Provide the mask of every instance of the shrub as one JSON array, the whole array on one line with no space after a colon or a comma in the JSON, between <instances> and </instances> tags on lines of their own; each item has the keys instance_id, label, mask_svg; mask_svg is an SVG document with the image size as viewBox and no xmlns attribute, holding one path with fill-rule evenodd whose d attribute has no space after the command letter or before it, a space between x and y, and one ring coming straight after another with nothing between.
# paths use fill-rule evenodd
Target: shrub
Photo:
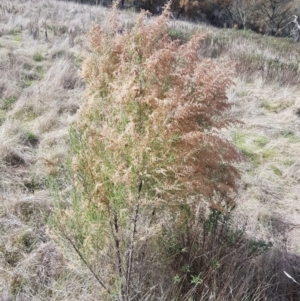
<instances>
[{"instance_id":1,"label":"shrub","mask_svg":"<svg viewBox=\"0 0 300 301\"><path fill-rule=\"evenodd\" d=\"M167 24L169 16L168 6L160 17L147 22L146 13L142 12L136 24L130 31L119 34L115 8L111 20L111 28L107 33L96 25L90 32L91 53L84 64L82 73L87 85L88 98L81 108L78 121L71 132L71 147L74 155L71 164L71 180L74 185L67 202L60 202L54 220L58 232L80 257L102 287L101 300L112 297L116 300L143 300L168 291L166 277L173 282L173 276L166 274L168 264L161 252L166 245L160 240L173 242L167 224L180 232L190 226L197 227L192 211L204 218L210 209L226 215L235 205L232 195L235 189L236 170L232 165L239 157L232 145L222 137L219 130L235 122L222 116L230 107L224 90L231 84L232 64L217 62L199 57L199 50L204 34L197 33L186 43L175 41L168 35ZM199 275L194 275L193 284L198 285L200 281Z\"/></svg>"}]
</instances>

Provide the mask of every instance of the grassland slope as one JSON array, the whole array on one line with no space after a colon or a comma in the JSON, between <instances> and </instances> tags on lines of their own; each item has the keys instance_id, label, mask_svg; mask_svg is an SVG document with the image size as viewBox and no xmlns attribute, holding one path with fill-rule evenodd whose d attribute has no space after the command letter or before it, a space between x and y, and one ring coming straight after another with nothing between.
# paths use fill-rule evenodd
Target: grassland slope
<instances>
[{"instance_id":1,"label":"grassland slope","mask_svg":"<svg viewBox=\"0 0 300 301\"><path fill-rule=\"evenodd\" d=\"M97 300L97 284L88 271L81 267L76 258L63 255L47 233L46 221L51 211L53 199L48 188L49 177L60 179L61 189L66 189L64 181L64 168L68 152L68 131L84 98L84 84L78 73L87 50L86 33L94 22L106 26L108 9L52 0L13 0L0 3L0 163L0 300ZM300 46L291 40L260 36L251 32L220 29L174 20L170 22L170 34L175 38L188 39L196 29L208 32L201 51L203 55L218 60L233 60L236 65L235 85L228 90L228 97L233 106L228 114L239 119L242 123L230 128L224 133L239 149L244 159L238 167L242 175L234 218L236 226L244 229L249 237L268 242L290 254L294 263L288 266L290 275L299 279L300 234L300 156L300 94L299 81ZM137 15L131 12L122 11L120 15L120 27L129 27ZM284 278L283 267L280 272Z\"/></svg>"}]
</instances>

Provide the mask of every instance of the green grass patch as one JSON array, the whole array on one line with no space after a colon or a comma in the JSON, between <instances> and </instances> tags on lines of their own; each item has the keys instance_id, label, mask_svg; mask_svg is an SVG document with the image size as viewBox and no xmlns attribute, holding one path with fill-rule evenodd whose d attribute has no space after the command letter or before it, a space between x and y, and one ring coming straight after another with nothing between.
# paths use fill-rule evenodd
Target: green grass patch
<instances>
[{"instance_id":1,"label":"green grass patch","mask_svg":"<svg viewBox=\"0 0 300 301\"><path fill-rule=\"evenodd\" d=\"M295 135L291 137L288 139L289 142L293 144L294 143L299 143L300 142L300 138L297 136Z\"/></svg>"},{"instance_id":2,"label":"green grass patch","mask_svg":"<svg viewBox=\"0 0 300 301\"><path fill-rule=\"evenodd\" d=\"M234 143L238 149L240 149L244 155L254 162L258 164L262 162L262 161L269 160L275 157L276 153L273 149L267 148L264 147L269 143L269 140L264 136L257 136L253 133L239 132L237 132L233 134L233 139Z\"/></svg>"},{"instance_id":3,"label":"green grass patch","mask_svg":"<svg viewBox=\"0 0 300 301\"><path fill-rule=\"evenodd\" d=\"M7 111L11 109L14 103L15 103L17 99L15 96L11 96L4 99L4 100L0 102L0 109L3 110Z\"/></svg>"},{"instance_id":4,"label":"green grass patch","mask_svg":"<svg viewBox=\"0 0 300 301\"><path fill-rule=\"evenodd\" d=\"M20 42L22 39L22 34L20 30L12 29L14 30L10 30L8 33L8 35L12 36L12 39L17 42Z\"/></svg>"},{"instance_id":5,"label":"green grass patch","mask_svg":"<svg viewBox=\"0 0 300 301\"><path fill-rule=\"evenodd\" d=\"M235 145L241 150L243 154L252 160L257 161L259 158L258 154L256 153L256 149L254 145L255 144L249 145L247 142L248 139L249 141L249 134L241 132L238 132L234 134L233 139Z\"/></svg>"},{"instance_id":6,"label":"green grass patch","mask_svg":"<svg viewBox=\"0 0 300 301\"><path fill-rule=\"evenodd\" d=\"M168 28L168 33L172 40L179 40L183 42L186 42L190 40L193 35L193 31L191 30L185 30L171 26L171 27Z\"/></svg>"},{"instance_id":7,"label":"green grass patch","mask_svg":"<svg viewBox=\"0 0 300 301\"><path fill-rule=\"evenodd\" d=\"M293 131L292 131L288 129L284 129L280 131L280 134L285 138L290 138L294 136L294 135Z\"/></svg>"},{"instance_id":8,"label":"green grass patch","mask_svg":"<svg viewBox=\"0 0 300 301\"><path fill-rule=\"evenodd\" d=\"M75 57L75 64L77 68L80 68L82 64L84 59L83 56L79 55L78 55L76 56Z\"/></svg>"},{"instance_id":9,"label":"green grass patch","mask_svg":"<svg viewBox=\"0 0 300 301\"><path fill-rule=\"evenodd\" d=\"M263 149L261 153L261 158L265 160L269 160L273 159L276 155L276 153L274 149Z\"/></svg>"},{"instance_id":10,"label":"green grass patch","mask_svg":"<svg viewBox=\"0 0 300 301\"><path fill-rule=\"evenodd\" d=\"M31 86L34 82L34 80L32 80L28 79L24 81L22 85L22 88L27 88Z\"/></svg>"},{"instance_id":11,"label":"green grass patch","mask_svg":"<svg viewBox=\"0 0 300 301\"><path fill-rule=\"evenodd\" d=\"M13 36L13 40L17 42L21 42L22 38L21 34L16 34Z\"/></svg>"},{"instance_id":12,"label":"green grass patch","mask_svg":"<svg viewBox=\"0 0 300 301\"><path fill-rule=\"evenodd\" d=\"M284 110L290 106L291 105L287 102L283 101L281 102L265 101L262 106L263 106L263 108L272 113L278 113Z\"/></svg>"},{"instance_id":13,"label":"green grass patch","mask_svg":"<svg viewBox=\"0 0 300 301\"><path fill-rule=\"evenodd\" d=\"M7 34L9 36L11 36L13 41L17 42L21 42L22 38L22 31L19 29L14 29L10 30Z\"/></svg>"},{"instance_id":14,"label":"green grass patch","mask_svg":"<svg viewBox=\"0 0 300 301\"><path fill-rule=\"evenodd\" d=\"M296 161L292 159L285 159L283 162L284 165L287 166L291 166L296 163Z\"/></svg>"},{"instance_id":15,"label":"green grass patch","mask_svg":"<svg viewBox=\"0 0 300 301\"><path fill-rule=\"evenodd\" d=\"M284 138L288 139L288 142L291 143L296 143L300 142L300 138L297 136L296 136L294 132L288 129L284 129L280 131L280 136L281 134Z\"/></svg>"},{"instance_id":16,"label":"green grass patch","mask_svg":"<svg viewBox=\"0 0 300 301\"><path fill-rule=\"evenodd\" d=\"M254 139L255 144L259 147L263 147L267 145L269 141L266 137L262 136L260 136Z\"/></svg>"}]
</instances>

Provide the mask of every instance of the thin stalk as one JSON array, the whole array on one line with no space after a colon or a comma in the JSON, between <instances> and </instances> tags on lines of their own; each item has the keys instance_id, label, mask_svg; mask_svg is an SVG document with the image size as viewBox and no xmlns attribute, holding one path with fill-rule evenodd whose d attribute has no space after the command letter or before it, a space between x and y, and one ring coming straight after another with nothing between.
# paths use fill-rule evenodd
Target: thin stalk
<instances>
[{"instance_id":1,"label":"thin stalk","mask_svg":"<svg viewBox=\"0 0 300 301\"><path fill-rule=\"evenodd\" d=\"M132 234L129 247L129 251L127 263L127 267L126 284L126 299L129 300L129 292L131 281L132 262L133 254L134 243L135 239L135 235L137 231L136 226L137 228L137 222L139 214L140 198L140 194L142 189L143 183L141 179L140 182L138 189L138 202L135 209L132 224L133 229L131 234Z\"/></svg>"},{"instance_id":2,"label":"thin stalk","mask_svg":"<svg viewBox=\"0 0 300 301\"><path fill-rule=\"evenodd\" d=\"M110 294L111 293L109 289L108 289L104 283L96 273L91 266L84 257L83 255L72 240L62 229L61 232L63 236L71 245L80 258L90 271L100 285L104 288L106 292Z\"/></svg>"},{"instance_id":3,"label":"thin stalk","mask_svg":"<svg viewBox=\"0 0 300 301\"><path fill-rule=\"evenodd\" d=\"M121 250L121 246L119 236L119 229L118 218L116 213L114 213L113 216L112 220L110 222L110 226L112 230L112 234L113 236L116 249L116 253L118 264L118 268L119 278L121 281L121 296L125 295L124 294L124 285L122 282L123 276L122 263Z\"/></svg>"}]
</instances>

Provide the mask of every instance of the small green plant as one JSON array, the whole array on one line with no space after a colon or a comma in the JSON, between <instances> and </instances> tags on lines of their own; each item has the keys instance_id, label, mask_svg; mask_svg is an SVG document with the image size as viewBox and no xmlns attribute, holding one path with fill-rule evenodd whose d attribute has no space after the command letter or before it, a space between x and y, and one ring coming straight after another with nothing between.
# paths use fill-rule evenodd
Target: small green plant
<instances>
[{"instance_id":1,"label":"small green plant","mask_svg":"<svg viewBox=\"0 0 300 301\"><path fill-rule=\"evenodd\" d=\"M186 273L190 272L190 265L188 264L186 264L182 267L182 271Z\"/></svg>"},{"instance_id":2,"label":"small green plant","mask_svg":"<svg viewBox=\"0 0 300 301\"><path fill-rule=\"evenodd\" d=\"M26 141L28 141L28 142L31 146L35 146L38 142L39 140L37 135L30 131L28 131L27 133L26 131L27 138L26 136Z\"/></svg>"},{"instance_id":3,"label":"small green plant","mask_svg":"<svg viewBox=\"0 0 300 301\"><path fill-rule=\"evenodd\" d=\"M211 263L213 269L218 269L220 266L220 262L217 260L213 260Z\"/></svg>"},{"instance_id":4,"label":"small green plant","mask_svg":"<svg viewBox=\"0 0 300 301\"><path fill-rule=\"evenodd\" d=\"M239 241L243 238L244 234L245 233L241 230L238 230L234 231L230 229L228 229L228 231L226 233L226 240L228 244L233 244Z\"/></svg>"},{"instance_id":5,"label":"small green plant","mask_svg":"<svg viewBox=\"0 0 300 301\"><path fill-rule=\"evenodd\" d=\"M202 283L201 275L200 274L198 275L191 275L191 284L198 285Z\"/></svg>"},{"instance_id":6,"label":"small green plant","mask_svg":"<svg viewBox=\"0 0 300 301\"><path fill-rule=\"evenodd\" d=\"M181 279L179 275L175 275L173 279L173 281L175 284L180 282L181 280Z\"/></svg>"},{"instance_id":7,"label":"small green plant","mask_svg":"<svg viewBox=\"0 0 300 301\"><path fill-rule=\"evenodd\" d=\"M266 242L262 240L257 241L253 240L251 241L249 241L248 246L250 251L253 252L267 252L271 248L273 244L270 242Z\"/></svg>"},{"instance_id":8,"label":"small green plant","mask_svg":"<svg viewBox=\"0 0 300 301\"><path fill-rule=\"evenodd\" d=\"M280 169L274 165L271 165L271 169L273 170L274 174L278 176L282 176L282 173Z\"/></svg>"},{"instance_id":9,"label":"small green plant","mask_svg":"<svg viewBox=\"0 0 300 301\"><path fill-rule=\"evenodd\" d=\"M39 52L38 52L34 54L33 59L34 61L39 62L43 61L44 60L44 56Z\"/></svg>"},{"instance_id":10,"label":"small green plant","mask_svg":"<svg viewBox=\"0 0 300 301\"><path fill-rule=\"evenodd\" d=\"M205 220L203 223L203 227L205 232L210 233L212 233L216 231L219 222L227 222L229 218L229 216L223 215L222 212L221 212L217 210L212 210L209 215Z\"/></svg>"}]
</instances>

